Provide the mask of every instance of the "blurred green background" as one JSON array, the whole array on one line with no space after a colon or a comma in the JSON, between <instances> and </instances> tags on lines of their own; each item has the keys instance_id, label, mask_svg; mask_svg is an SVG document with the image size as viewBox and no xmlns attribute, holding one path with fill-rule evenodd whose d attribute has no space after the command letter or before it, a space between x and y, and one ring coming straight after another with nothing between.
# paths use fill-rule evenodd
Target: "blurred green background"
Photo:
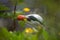
<instances>
[{"instance_id":1,"label":"blurred green background","mask_svg":"<svg viewBox=\"0 0 60 40\"><path fill-rule=\"evenodd\" d=\"M3 1L5 0L0 0L0 40L60 40L60 0L7 0ZM39 30L39 32L35 34L26 34L26 36L24 32L20 32L20 28L17 32L11 32L13 33L8 32L6 28L9 28L9 24L10 25L12 24L6 21L6 20L10 18L11 16L12 20L16 20L13 18L17 17L11 12L14 11L20 11L22 14L25 14L25 12L23 12L23 7L24 8L27 7L31 9L32 10L28 13L36 13L42 16L44 20L44 24L46 27L45 26L46 30L44 29ZM24 22L21 22L21 26L25 25L24 24ZM2 22L1 23L1 19L6 22L7 23ZM14 10L15 5L16 7ZM15 25L16 27L18 26L16 25ZM12 26L14 26L13 24ZM15 9L16 9L17 10L15 10ZM17 14L17 13L16 12L16 14ZM14 16L13 17L13 15L14 15ZM10 20L10 22L11 22L11 21ZM17 23L16 22L16 24L17 24ZM5 26L5 24L6 24L6 25ZM19 23L19 25L20 25L20 24ZM8 26L7 27L7 25L8 25ZM22 12L21 12L21 11L22 11Z\"/></svg>"}]
</instances>

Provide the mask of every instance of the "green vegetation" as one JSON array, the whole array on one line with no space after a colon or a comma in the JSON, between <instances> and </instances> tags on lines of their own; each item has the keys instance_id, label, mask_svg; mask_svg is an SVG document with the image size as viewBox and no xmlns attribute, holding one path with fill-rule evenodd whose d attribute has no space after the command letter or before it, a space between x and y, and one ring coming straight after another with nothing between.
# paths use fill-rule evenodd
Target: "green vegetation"
<instances>
[{"instance_id":1,"label":"green vegetation","mask_svg":"<svg viewBox=\"0 0 60 40\"><path fill-rule=\"evenodd\" d=\"M44 19L44 25L48 26L46 27L46 30L43 28L41 30L39 30L39 32L37 32L35 35L34 33L25 33L25 30L23 32L17 31L17 32L14 31L14 32L8 32L6 28L2 27L2 28L0 28L0 40L60 40L60 0L42 0L42 1L40 1L38 0L38 1L35 0L36 1L33 6L34 8L38 8L40 4L45 6L47 7L47 9L48 10L47 13L45 14L42 13L42 15ZM8 12L5 14L3 12L0 12L0 15L1 17L6 17L6 18L11 17L12 19L16 20L16 17L17 15L20 15L16 13L15 15L12 12L11 13L9 13ZM3 5L0 3L0 11L2 11L2 10L10 10L10 8L6 7L5 5ZM19 21L19 24L23 27L25 25L25 22L24 21L21 21L21 22ZM20 5L24 0L17 0L17 5ZM14 1L14 0L10 0L14 6L16 2L16 0ZM23 14L24 12L20 13ZM16 11L16 10L13 10ZM36 3L38 3L36 4ZM39 4L39 3L41 3ZM38 2L39 1L39 2ZM38 4L38 5L37 5Z\"/></svg>"}]
</instances>

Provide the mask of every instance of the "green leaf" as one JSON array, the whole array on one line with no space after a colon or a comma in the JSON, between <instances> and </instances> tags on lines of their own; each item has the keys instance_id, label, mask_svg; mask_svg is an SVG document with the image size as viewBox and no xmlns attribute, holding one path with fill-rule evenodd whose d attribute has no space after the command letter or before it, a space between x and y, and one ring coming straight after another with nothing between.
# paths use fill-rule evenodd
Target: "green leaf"
<instances>
[{"instance_id":1,"label":"green leaf","mask_svg":"<svg viewBox=\"0 0 60 40\"><path fill-rule=\"evenodd\" d=\"M9 10L9 8L4 5L0 4L0 10Z\"/></svg>"},{"instance_id":2,"label":"green leaf","mask_svg":"<svg viewBox=\"0 0 60 40\"><path fill-rule=\"evenodd\" d=\"M25 23L24 21L19 21L20 26L23 27L24 27Z\"/></svg>"},{"instance_id":3,"label":"green leaf","mask_svg":"<svg viewBox=\"0 0 60 40\"><path fill-rule=\"evenodd\" d=\"M16 1L18 3L16 4L21 4L24 0L10 0L15 6Z\"/></svg>"},{"instance_id":4,"label":"green leaf","mask_svg":"<svg viewBox=\"0 0 60 40\"><path fill-rule=\"evenodd\" d=\"M49 37L49 35L47 31L43 29L43 33L42 33L45 40L50 40Z\"/></svg>"}]
</instances>

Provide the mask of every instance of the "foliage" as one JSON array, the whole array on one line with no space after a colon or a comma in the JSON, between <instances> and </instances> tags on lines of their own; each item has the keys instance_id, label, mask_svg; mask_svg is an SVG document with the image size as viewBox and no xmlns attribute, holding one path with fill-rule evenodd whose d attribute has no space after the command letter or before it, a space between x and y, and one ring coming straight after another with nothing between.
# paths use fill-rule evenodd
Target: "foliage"
<instances>
[{"instance_id":1,"label":"foliage","mask_svg":"<svg viewBox=\"0 0 60 40\"><path fill-rule=\"evenodd\" d=\"M60 21L59 18L57 17L57 12L59 11L60 7L59 3L60 3L60 1L58 0L57 2L56 0L43 0L41 1L41 5L43 5L47 7L47 10L48 10L47 15L44 15L45 18L44 21L45 21L45 25L47 25L48 26L48 29L45 30L44 28L43 29L39 30L39 32L36 33L36 34L33 33L33 34L27 34L24 31L23 32L17 31L17 32L9 32L5 28L0 28L0 40L60 40L60 38L59 38L60 36L58 35L58 33L60 30L58 30L60 28L59 26L60 26L59 24L60 24L60 23L58 23ZM1 4L0 6L0 10L9 10L9 8L7 8L7 7ZM15 19L17 14L15 16L13 16L14 14L12 13L12 14L3 15L5 17L6 16L6 17L9 17L10 16L11 18ZM25 25L25 22L24 21L19 21L19 24L23 27ZM39 4L40 2L37 2L37 0L35 3L37 2L37 4L33 5L36 8L36 7L39 7L40 4ZM15 7L16 0L10 0ZM17 4L20 4L23 0L17 0L18 3ZM37 5L38 3L39 5ZM1 14L2 15L2 14ZM59 21L58 20L59 20ZM58 21L58 22L57 21Z\"/></svg>"},{"instance_id":2,"label":"foliage","mask_svg":"<svg viewBox=\"0 0 60 40\"><path fill-rule=\"evenodd\" d=\"M38 34L25 34L25 32L19 33L21 32L9 32L4 28L0 28L0 33L1 31L0 36L0 40L38 40L37 35ZM45 36L46 31L44 34ZM48 36L47 34L46 36ZM46 39L46 38L45 37L45 39Z\"/></svg>"}]
</instances>

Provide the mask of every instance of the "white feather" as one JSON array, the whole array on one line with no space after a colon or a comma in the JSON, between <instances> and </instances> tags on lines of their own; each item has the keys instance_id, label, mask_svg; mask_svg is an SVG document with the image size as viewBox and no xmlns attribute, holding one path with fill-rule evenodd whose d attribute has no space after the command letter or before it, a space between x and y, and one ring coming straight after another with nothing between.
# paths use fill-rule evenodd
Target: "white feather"
<instances>
[{"instance_id":1,"label":"white feather","mask_svg":"<svg viewBox=\"0 0 60 40\"><path fill-rule=\"evenodd\" d=\"M41 22L43 22L43 19L40 15L36 14L30 14L25 16L28 18L30 16L34 16L35 18Z\"/></svg>"}]
</instances>

